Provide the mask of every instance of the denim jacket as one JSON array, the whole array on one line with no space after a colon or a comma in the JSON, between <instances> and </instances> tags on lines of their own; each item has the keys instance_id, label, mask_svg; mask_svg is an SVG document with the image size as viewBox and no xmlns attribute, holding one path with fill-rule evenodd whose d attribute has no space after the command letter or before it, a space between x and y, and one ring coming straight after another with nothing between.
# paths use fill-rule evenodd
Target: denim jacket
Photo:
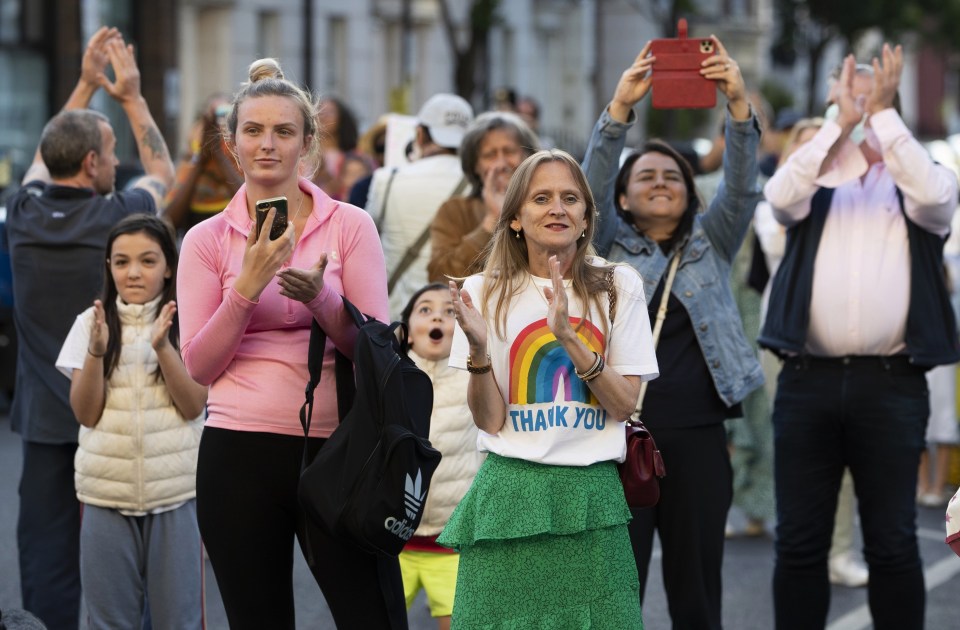
<instances>
[{"instance_id":1,"label":"denim jacket","mask_svg":"<svg viewBox=\"0 0 960 630\"><path fill-rule=\"evenodd\" d=\"M748 229L761 193L757 183L758 167L756 158L760 135L757 119L739 122L728 117L725 128L724 179L707 211L696 216L690 235L682 243L682 256L672 290L687 312L718 395L727 406L733 406L763 384L763 375L754 350L746 338L730 284L731 265ZM652 296L666 272L670 259L651 238L639 234L618 215L614 202L614 187L627 130L632 123L618 123L605 110L593 129L583 166L595 198L599 214L594 244L600 255L612 261L630 264L642 274L646 296Z\"/></svg>"}]
</instances>

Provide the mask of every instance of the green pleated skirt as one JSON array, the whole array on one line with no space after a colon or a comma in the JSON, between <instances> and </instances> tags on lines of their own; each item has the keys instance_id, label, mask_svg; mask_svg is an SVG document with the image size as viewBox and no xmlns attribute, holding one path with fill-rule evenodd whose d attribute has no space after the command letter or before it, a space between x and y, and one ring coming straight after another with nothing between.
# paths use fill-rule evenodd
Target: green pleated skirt
<instances>
[{"instance_id":1,"label":"green pleated skirt","mask_svg":"<svg viewBox=\"0 0 960 630\"><path fill-rule=\"evenodd\" d=\"M627 528L630 517L614 462L604 462L585 467L550 466L490 454L437 542L461 552L452 620L453 629L577 630L582 629L630 630L643 628L639 598L639 584Z\"/></svg>"}]
</instances>

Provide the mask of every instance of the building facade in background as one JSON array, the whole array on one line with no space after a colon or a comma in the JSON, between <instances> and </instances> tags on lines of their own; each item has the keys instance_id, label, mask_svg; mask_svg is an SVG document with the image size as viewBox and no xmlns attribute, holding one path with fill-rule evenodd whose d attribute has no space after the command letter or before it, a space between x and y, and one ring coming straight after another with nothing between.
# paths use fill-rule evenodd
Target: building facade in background
<instances>
[{"instance_id":1,"label":"building facade in background","mask_svg":"<svg viewBox=\"0 0 960 630\"><path fill-rule=\"evenodd\" d=\"M364 128L389 110L412 114L434 92L455 91L456 50L466 52L471 34L468 16L474 5L487 0L129 0L0 0L0 189L17 182L30 161L44 122L61 106L74 85L85 41L101 24L117 25L137 48L145 95L172 150L178 154L201 103L213 92L235 92L252 60L269 55L279 58L289 77L308 86L319 95L334 95L349 103ZM509 87L540 102L542 131L576 155L583 150L594 120L609 98L620 75L648 39L676 34L672 0L500 0L496 18L489 26L485 47L478 48L472 76L478 84L470 99L478 112L488 107L493 89ZM793 92L808 84L802 59L790 68L772 67L769 51L776 25L772 0L698 0L696 13L687 14L691 37L717 33L740 63L749 88L757 88L770 80ZM958 127L956 66L933 51L910 49L902 90L905 120L930 136ZM128 130L118 126L118 156L134 160L135 148ZM110 98L100 98L93 106L119 116ZM840 59L841 48L829 51L824 73ZM702 123L701 135L710 135L713 121ZM805 103L805 94L795 93L795 103Z\"/></svg>"}]
</instances>

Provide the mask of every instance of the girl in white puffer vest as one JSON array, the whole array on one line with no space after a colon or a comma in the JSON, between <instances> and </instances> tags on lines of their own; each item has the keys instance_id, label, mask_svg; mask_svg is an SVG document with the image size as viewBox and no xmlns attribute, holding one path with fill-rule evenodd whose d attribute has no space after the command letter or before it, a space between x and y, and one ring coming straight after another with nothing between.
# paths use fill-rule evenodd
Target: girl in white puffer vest
<instances>
[{"instance_id":1,"label":"girl in white puffer vest","mask_svg":"<svg viewBox=\"0 0 960 630\"><path fill-rule=\"evenodd\" d=\"M434 283L425 286L413 295L401 314L401 321L409 327L410 358L431 378L434 389L434 402L429 434L432 445L442 453L442 459L432 478L421 523L399 557L408 609L422 587L426 592L431 615L437 619L440 630L449 629L460 554L436 544L436 540L453 511L469 488L485 456L477 447L477 429L467 404L468 372L448 367L454 327L454 314L449 288L444 283Z\"/></svg>"},{"instance_id":2,"label":"girl in white puffer vest","mask_svg":"<svg viewBox=\"0 0 960 630\"><path fill-rule=\"evenodd\" d=\"M116 225L109 234L103 296L75 320L58 358L57 367L71 378L70 403L81 426L75 462L75 480L78 498L84 504L81 525L81 583L91 628L140 628L148 604L153 629L202 629L203 561L195 507L195 472L207 389L189 378L179 353L175 295L177 252L173 235L165 223L151 215L131 215Z\"/></svg>"}]
</instances>

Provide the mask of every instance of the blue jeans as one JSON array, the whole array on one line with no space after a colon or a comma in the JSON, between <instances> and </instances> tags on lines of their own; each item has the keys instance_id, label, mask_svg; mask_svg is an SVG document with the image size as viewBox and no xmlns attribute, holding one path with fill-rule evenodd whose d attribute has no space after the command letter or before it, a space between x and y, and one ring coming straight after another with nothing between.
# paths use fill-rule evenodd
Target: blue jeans
<instances>
[{"instance_id":1,"label":"blue jeans","mask_svg":"<svg viewBox=\"0 0 960 630\"><path fill-rule=\"evenodd\" d=\"M929 410L928 391L923 369L910 364L905 356L886 357L812 358L788 359L780 375L773 417L774 428L777 513L776 563L773 586L777 630L823 628L826 624L830 595L827 564L839 488L844 468L850 467L858 500L864 544L864 556L870 570L868 601L876 630L924 627L925 588L916 535L915 497L919 462Z\"/></svg>"}]
</instances>

